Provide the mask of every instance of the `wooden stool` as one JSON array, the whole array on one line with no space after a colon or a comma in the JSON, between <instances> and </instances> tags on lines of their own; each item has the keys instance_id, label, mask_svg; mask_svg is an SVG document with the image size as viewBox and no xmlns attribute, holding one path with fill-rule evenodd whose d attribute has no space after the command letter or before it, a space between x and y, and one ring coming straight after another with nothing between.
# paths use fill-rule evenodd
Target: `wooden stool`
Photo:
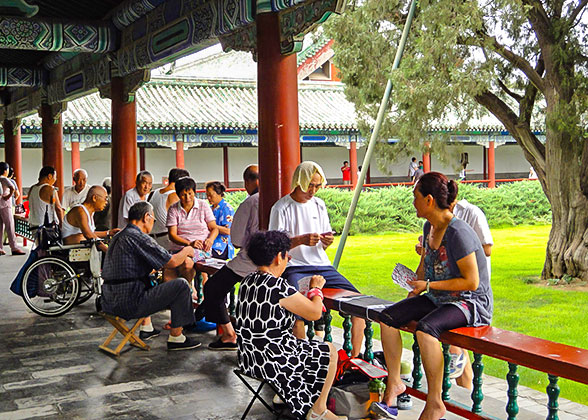
<instances>
[{"instance_id":1,"label":"wooden stool","mask_svg":"<svg viewBox=\"0 0 588 420\"><path fill-rule=\"evenodd\" d=\"M119 357L121 351L127 342L144 350L148 350L151 348L134 333L140 326L145 318L139 318L130 330L126 324L126 320L116 316L102 312L99 314L115 327L108 337L99 347L101 350ZM115 349L107 347L117 334L118 331L124 337Z\"/></svg>"}]
</instances>

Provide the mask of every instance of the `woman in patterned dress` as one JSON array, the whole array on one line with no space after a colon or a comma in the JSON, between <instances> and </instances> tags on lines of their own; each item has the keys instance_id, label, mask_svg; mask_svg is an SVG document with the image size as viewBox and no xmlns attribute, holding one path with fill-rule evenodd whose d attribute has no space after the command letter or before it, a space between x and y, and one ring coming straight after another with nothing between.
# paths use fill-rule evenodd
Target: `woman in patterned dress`
<instances>
[{"instance_id":1,"label":"woman in patterned dress","mask_svg":"<svg viewBox=\"0 0 588 420\"><path fill-rule=\"evenodd\" d=\"M258 266L258 270L243 279L240 285L237 306L238 359L240 368L249 376L266 379L277 389L280 396L298 417L315 420L325 419L332 420L347 418L337 416L326 408L327 397L334 378L337 362L337 353L332 344L298 339L292 334L296 314L308 320L317 320L321 316L323 307L321 289L325 282L323 276L313 276L307 297L303 295L281 277L289 259L290 239L285 233L276 231L256 232L250 239L247 252L250 259Z\"/></svg>"},{"instance_id":2,"label":"woman in patterned dress","mask_svg":"<svg viewBox=\"0 0 588 420\"><path fill-rule=\"evenodd\" d=\"M224 199L224 195L226 188L221 182L217 181L206 182L206 195L215 217L219 233L212 246L212 257L223 260L230 260L235 256L235 251L230 236L230 230L233 218L235 212L231 206Z\"/></svg>"},{"instance_id":3,"label":"woman in patterned dress","mask_svg":"<svg viewBox=\"0 0 588 420\"><path fill-rule=\"evenodd\" d=\"M418 216L426 219L423 230L424 248L417 272L417 279L408 283L414 288L407 298L390 306L381 313L381 334L389 375L383 400L379 407L384 412L392 409L396 402L396 397L406 391L406 386L400 378L400 359L402 351L402 342L398 328L417 320L416 336L420 349L428 385L428 396L419 420L439 420L445 413L445 407L441 398L443 374L443 354L439 344L439 337L445 331L466 326L488 325L492 319L493 299L484 250L477 235L467 223L454 217L449 208L456 199L458 188L455 182L436 172L429 172L420 178L413 190L415 208Z\"/></svg>"}]
</instances>

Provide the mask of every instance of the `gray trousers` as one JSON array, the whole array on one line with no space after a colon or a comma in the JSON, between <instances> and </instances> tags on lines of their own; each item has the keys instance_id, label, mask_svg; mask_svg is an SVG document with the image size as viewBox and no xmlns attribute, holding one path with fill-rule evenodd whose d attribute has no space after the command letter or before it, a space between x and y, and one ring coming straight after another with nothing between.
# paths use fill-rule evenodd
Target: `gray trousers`
<instances>
[{"instance_id":1,"label":"gray trousers","mask_svg":"<svg viewBox=\"0 0 588 420\"><path fill-rule=\"evenodd\" d=\"M191 324L195 322L192 300L192 295L190 287L187 281L182 278L178 278L156 286L144 292L141 296L137 303L136 312L132 318L145 317L162 310L167 309L171 309L171 327L174 328Z\"/></svg>"}]
</instances>

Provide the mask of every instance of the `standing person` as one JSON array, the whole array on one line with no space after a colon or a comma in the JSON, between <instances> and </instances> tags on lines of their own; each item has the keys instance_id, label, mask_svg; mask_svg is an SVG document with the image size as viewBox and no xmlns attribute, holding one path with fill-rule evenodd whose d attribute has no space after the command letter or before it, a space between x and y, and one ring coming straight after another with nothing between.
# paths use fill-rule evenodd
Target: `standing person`
<instances>
[{"instance_id":1,"label":"standing person","mask_svg":"<svg viewBox=\"0 0 588 420\"><path fill-rule=\"evenodd\" d=\"M75 170L73 174L73 181L74 185L70 187L65 188L63 195L62 204L63 209L66 211L75 206L76 205L81 204L85 200L90 187L87 183L87 179L88 175L86 170L80 168Z\"/></svg>"},{"instance_id":2,"label":"standing person","mask_svg":"<svg viewBox=\"0 0 588 420\"><path fill-rule=\"evenodd\" d=\"M412 182L414 181L414 177L415 173L418 168L416 157L412 157L411 161L409 164L408 173L409 181Z\"/></svg>"},{"instance_id":3,"label":"standing person","mask_svg":"<svg viewBox=\"0 0 588 420\"><path fill-rule=\"evenodd\" d=\"M424 165L422 161L419 161L418 166L419 167L415 170L413 178L415 184L424 174Z\"/></svg>"},{"instance_id":4,"label":"standing person","mask_svg":"<svg viewBox=\"0 0 588 420\"><path fill-rule=\"evenodd\" d=\"M0 162L0 255L5 255L5 252L3 248L3 235L5 229L6 231L12 255L23 255L26 253L18 247L16 238L12 205L14 195L16 191L12 182L8 177L9 171L9 165L5 162Z\"/></svg>"},{"instance_id":5,"label":"standing person","mask_svg":"<svg viewBox=\"0 0 588 420\"><path fill-rule=\"evenodd\" d=\"M183 265L188 267L193 265L194 248L188 246L173 255L158 245L148 234L152 229L155 219L152 206L147 202L141 201L132 205L127 214L129 222L126 227L113 238L105 257L102 274L104 280L103 291L99 304L105 312L127 319L145 317L165 309L171 309L171 327L167 345L167 350L185 350L199 347L201 343L183 335L181 326L193 323L194 319L189 285L185 279L177 278L151 288L147 277L152 271L164 268L176 268ZM142 328L139 337L143 340L159 335L160 331L154 330L149 320L150 333Z\"/></svg>"},{"instance_id":6,"label":"standing person","mask_svg":"<svg viewBox=\"0 0 588 420\"><path fill-rule=\"evenodd\" d=\"M57 192L57 189L53 187L57 179L57 174L55 169L50 166L44 166L39 173L38 182L29 189L28 199L29 201L29 222L31 230L35 230L44 223L45 214L48 214L48 223L60 223L63 219L63 212Z\"/></svg>"},{"instance_id":7,"label":"standing person","mask_svg":"<svg viewBox=\"0 0 588 420\"><path fill-rule=\"evenodd\" d=\"M96 210L93 217L96 228L96 230L101 231L106 231L111 229L112 222L111 213L112 208L111 203L111 178L106 176L103 180L102 185L107 192L107 202L105 207L101 210Z\"/></svg>"},{"instance_id":8,"label":"standing person","mask_svg":"<svg viewBox=\"0 0 588 420\"><path fill-rule=\"evenodd\" d=\"M343 289L358 292L352 284L332 266L324 250L333 243L334 238L325 203L315 195L318 190L326 184L326 178L322 169L316 162L306 161L298 165L294 172L292 180L292 192L278 200L271 209L269 226L269 230L276 230L285 231L291 238L291 259L283 275L292 285L298 289L298 281L303 278L315 275L322 275L326 281L326 287ZM361 349L365 321L361 318L352 316L352 357L357 357ZM298 320L295 325L294 334L301 339L305 337L304 320Z\"/></svg>"},{"instance_id":9,"label":"standing person","mask_svg":"<svg viewBox=\"0 0 588 420\"><path fill-rule=\"evenodd\" d=\"M250 239L247 252L250 258L257 267L257 271L249 275L241 282L237 304L238 358L239 366L246 375L266 380L276 388L298 418L304 417L309 420L348 420L343 416L337 416L327 409L327 398L336 373L337 363L337 353L332 343L323 343L298 339L291 332L297 316L315 320L321 317L323 296L322 291L326 279L316 274L310 281L311 288L306 296L301 294L281 276L289 259L290 239L283 231L256 232Z\"/></svg>"},{"instance_id":10,"label":"standing person","mask_svg":"<svg viewBox=\"0 0 588 420\"><path fill-rule=\"evenodd\" d=\"M230 232L231 226L233 221L233 217L235 213L233 209L224 199L226 189L224 185L218 181L214 181L206 183L206 194L214 214L219 233L214 242L212 248L212 257L223 260L233 259L234 255L234 248L231 241Z\"/></svg>"},{"instance_id":11,"label":"standing person","mask_svg":"<svg viewBox=\"0 0 588 420\"><path fill-rule=\"evenodd\" d=\"M341 168L343 183L345 185L349 185L351 181L351 168L348 161L344 161L342 166Z\"/></svg>"},{"instance_id":12,"label":"standing person","mask_svg":"<svg viewBox=\"0 0 588 420\"><path fill-rule=\"evenodd\" d=\"M168 209L174 204L178 202L179 198L175 190L175 182L181 178L191 176L187 170L179 168L173 168L169 171L168 178L168 185L154 191L149 195L148 200L153 206L156 219L151 235L159 245L168 250L172 247L168 235L168 230L166 225Z\"/></svg>"},{"instance_id":13,"label":"standing person","mask_svg":"<svg viewBox=\"0 0 588 420\"><path fill-rule=\"evenodd\" d=\"M423 230L424 249L417 271L417 280L408 282L414 288L407 298L388 307L381 313L381 333L388 374L387 385L383 400L377 406L384 413L394 410L397 396L405 392L406 387L400 376L402 341L399 329L413 320L417 321L416 336L420 349L428 386L426 404L420 416L420 420L437 420L443 417L446 410L441 397L443 376L443 355L439 342L440 335L445 331L460 327L488 325L491 321L493 309L493 297L486 265L487 261L481 243L472 228L465 222L455 217L449 209L457 197L458 187L456 182L437 172L429 172L423 176L415 186L413 192L417 216L426 219Z\"/></svg>"},{"instance_id":14,"label":"standing person","mask_svg":"<svg viewBox=\"0 0 588 420\"><path fill-rule=\"evenodd\" d=\"M232 241L235 247L240 248L238 254L216 273L210 279L204 286L204 298L203 305L207 320L218 324L223 329L220 337L209 345L208 349L221 351L226 350L233 351L237 350L237 335L231 323L225 302L227 294L232 291L233 287L245 277L256 270L256 266L252 263L247 254L246 246L252 234L259 230L259 195L258 190L259 178L257 165L248 165L243 174L244 187L249 195L240 205L235 213L230 231Z\"/></svg>"},{"instance_id":15,"label":"standing person","mask_svg":"<svg viewBox=\"0 0 588 420\"><path fill-rule=\"evenodd\" d=\"M148 195L152 187L152 176L150 172L146 171L141 171L136 175L135 187L127 191L119 203L118 216L118 227L123 228L127 224L128 212L131 206L137 202L142 201L146 201Z\"/></svg>"}]
</instances>

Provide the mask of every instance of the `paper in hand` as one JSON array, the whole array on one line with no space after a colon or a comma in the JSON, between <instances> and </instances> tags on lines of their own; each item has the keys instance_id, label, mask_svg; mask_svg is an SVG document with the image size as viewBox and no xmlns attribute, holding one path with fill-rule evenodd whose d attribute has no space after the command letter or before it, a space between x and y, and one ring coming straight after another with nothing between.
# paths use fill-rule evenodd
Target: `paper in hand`
<instances>
[{"instance_id":1,"label":"paper in hand","mask_svg":"<svg viewBox=\"0 0 588 420\"><path fill-rule=\"evenodd\" d=\"M195 253L194 258L193 257L194 262L202 261L208 259L210 259L212 254L211 253L210 251L208 252L205 251L200 249L194 249Z\"/></svg>"},{"instance_id":2,"label":"paper in hand","mask_svg":"<svg viewBox=\"0 0 588 420\"><path fill-rule=\"evenodd\" d=\"M307 276L298 280L298 291L305 296L306 296L310 288L310 281L312 278L312 276Z\"/></svg>"},{"instance_id":3,"label":"paper in hand","mask_svg":"<svg viewBox=\"0 0 588 420\"><path fill-rule=\"evenodd\" d=\"M392 276L393 281L398 285L406 290L410 292L413 290L413 287L408 284L408 280L413 281L417 279L417 274L407 267L402 264L397 263L393 271Z\"/></svg>"}]
</instances>

